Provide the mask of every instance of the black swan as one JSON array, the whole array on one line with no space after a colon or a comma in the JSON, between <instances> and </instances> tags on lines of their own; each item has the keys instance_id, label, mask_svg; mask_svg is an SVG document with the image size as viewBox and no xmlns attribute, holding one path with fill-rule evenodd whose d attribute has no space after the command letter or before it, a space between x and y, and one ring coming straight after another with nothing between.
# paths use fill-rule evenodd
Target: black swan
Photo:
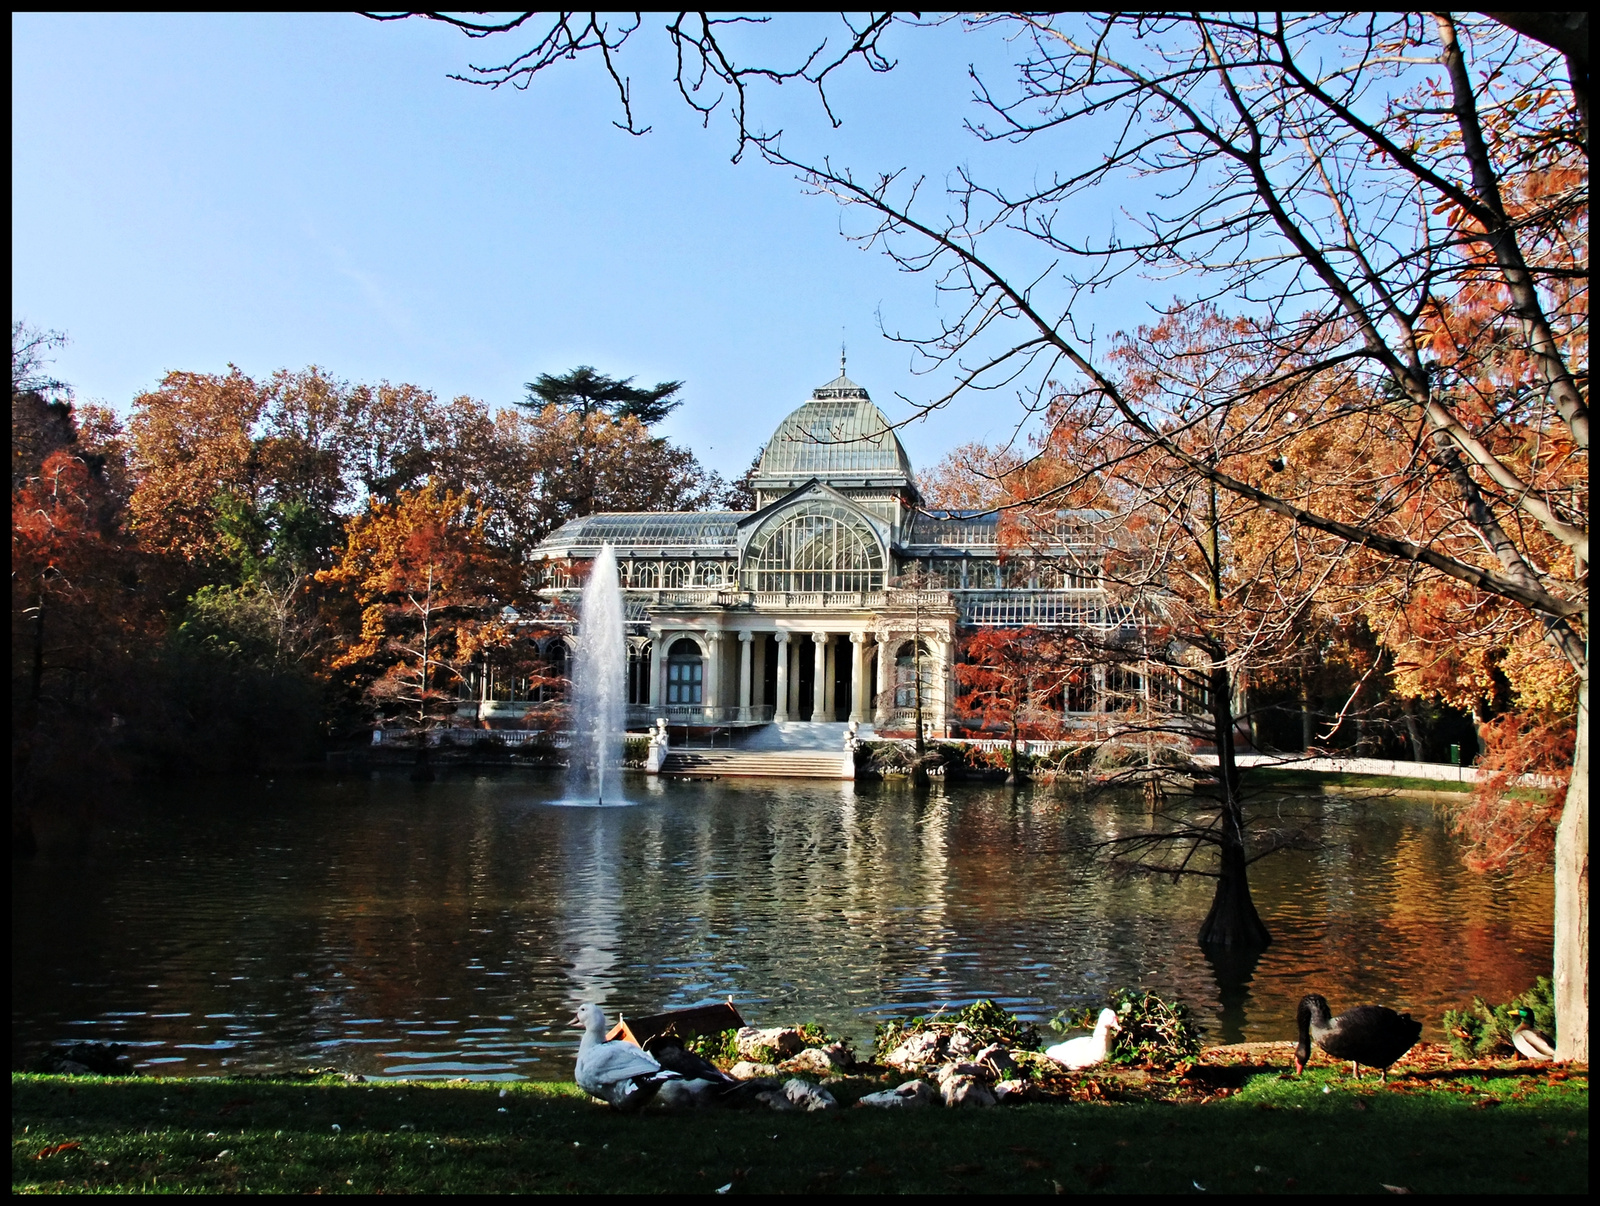
<instances>
[{"instance_id":1,"label":"black swan","mask_svg":"<svg viewBox=\"0 0 1600 1206\"><path fill-rule=\"evenodd\" d=\"M1421 1022L1382 1006L1360 1005L1332 1018L1327 1000L1318 994L1308 994L1299 1003L1297 1018L1299 1039L1295 1054L1295 1072L1302 1072L1309 1059L1312 1040L1335 1059L1352 1061L1354 1073L1359 1079L1361 1065L1378 1067L1385 1081L1388 1068L1417 1042L1421 1033Z\"/></svg>"}]
</instances>

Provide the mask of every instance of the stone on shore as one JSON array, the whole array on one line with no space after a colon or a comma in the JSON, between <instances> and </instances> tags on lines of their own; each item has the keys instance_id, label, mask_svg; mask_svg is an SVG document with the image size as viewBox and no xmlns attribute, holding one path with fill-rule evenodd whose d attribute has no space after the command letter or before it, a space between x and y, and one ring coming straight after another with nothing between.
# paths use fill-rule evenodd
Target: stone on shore
<instances>
[{"instance_id":1,"label":"stone on shore","mask_svg":"<svg viewBox=\"0 0 1600 1206\"><path fill-rule=\"evenodd\" d=\"M929 1106L940 1100L938 1092L926 1081L918 1079L906 1082L895 1088L864 1096L857 1101L858 1106L870 1108L916 1108Z\"/></svg>"},{"instance_id":2,"label":"stone on shore","mask_svg":"<svg viewBox=\"0 0 1600 1206\"><path fill-rule=\"evenodd\" d=\"M807 1047L804 1035L796 1028L783 1027L764 1029L753 1027L744 1027L737 1032L735 1040L738 1053L745 1059L757 1062L777 1062L796 1055Z\"/></svg>"},{"instance_id":3,"label":"stone on shore","mask_svg":"<svg viewBox=\"0 0 1600 1206\"><path fill-rule=\"evenodd\" d=\"M854 1065L848 1050L842 1043L836 1043L823 1047L808 1048L779 1065L779 1071L812 1073L826 1076L849 1070Z\"/></svg>"},{"instance_id":4,"label":"stone on shore","mask_svg":"<svg viewBox=\"0 0 1600 1206\"><path fill-rule=\"evenodd\" d=\"M729 1070L729 1074L736 1079L741 1081L773 1078L778 1077L779 1071L776 1065L772 1064L741 1060L733 1065Z\"/></svg>"}]
</instances>

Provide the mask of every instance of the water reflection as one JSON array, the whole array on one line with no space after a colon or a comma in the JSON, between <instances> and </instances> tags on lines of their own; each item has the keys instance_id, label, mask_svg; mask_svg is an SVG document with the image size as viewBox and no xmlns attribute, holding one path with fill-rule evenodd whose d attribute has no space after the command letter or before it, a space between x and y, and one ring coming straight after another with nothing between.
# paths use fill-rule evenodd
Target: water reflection
<instances>
[{"instance_id":1,"label":"water reflection","mask_svg":"<svg viewBox=\"0 0 1600 1206\"><path fill-rule=\"evenodd\" d=\"M371 1075L568 1076L577 1033L565 1025L584 999L632 1014L730 998L755 1022L818 1019L865 1042L881 1017L989 996L1037 1020L1134 983L1189 999L1214 1039L1289 1037L1297 998L1315 988L1336 1004L1381 1000L1428 1018L1476 993L1503 1000L1549 968L1551 888L1467 874L1427 803L1314 801L1315 846L1255 864L1255 898L1276 940L1257 961L1209 957L1192 942L1210 899L1207 882L1111 884L1082 847L1144 821L1138 801L1085 803L1040 792L812 783L629 781L630 808L554 808L559 781L473 774L415 786L400 776L196 789L177 799L131 800L108 816L87 854L49 855L14 869L13 1056L39 1041L91 1036L140 1043L145 1063L192 1072L334 1064Z\"/></svg>"}]
</instances>

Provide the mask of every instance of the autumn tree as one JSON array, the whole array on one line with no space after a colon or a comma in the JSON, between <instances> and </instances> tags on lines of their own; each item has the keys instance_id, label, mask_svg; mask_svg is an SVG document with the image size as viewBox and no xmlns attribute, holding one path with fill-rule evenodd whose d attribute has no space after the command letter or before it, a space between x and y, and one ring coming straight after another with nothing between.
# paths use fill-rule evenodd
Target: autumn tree
<instances>
[{"instance_id":1,"label":"autumn tree","mask_svg":"<svg viewBox=\"0 0 1600 1206\"><path fill-rule=\"evenodd\" d=\"M351 519L338 563L317 578L335 591L359 620L359 631L331 665L351 676L381 716L389 714L415 729L432 727L456 708L457 686L483 651L510 639L500 611L517 597L519 572L487 542L483 509L466 498L431 483L417 491L404 491L392 504L373 500L366 512Z\"/></svg>"},{"instance_id":2,"label":"autumn tree","mask_svg":"<svg viewBox=\"0 0 1600 1206\"><path fill-rule=\"evenodd\" d=\"M1016 778L1024 772L1018 756L1018 741L1029 735L1052 737L1059 735L1064 695L1070 679L1077 668L1064 647L1068 638L1061 630L1028 627L980 627L963 641L962 658L953 668L958 687L955 712L981 729L1005 732L1010 744L1010 772Z\"/></svg>"}]
</instances>

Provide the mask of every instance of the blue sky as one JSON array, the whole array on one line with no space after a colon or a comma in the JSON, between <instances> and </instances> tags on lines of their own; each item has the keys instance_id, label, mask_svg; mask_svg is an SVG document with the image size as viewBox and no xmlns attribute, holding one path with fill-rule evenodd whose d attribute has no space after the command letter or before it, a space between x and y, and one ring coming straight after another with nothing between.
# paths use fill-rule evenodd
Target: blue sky
<instances>
[{"instance_id":1,"label":"blue sky","mask_svg":"<svg viewBox=\"0 0 1600 1206\"><path fill-rule=\"evenodd\" d=\"M71 337L52 369L83 397L122 407L171 369L222 371L230 361L254 376L315 363L343 379L410 381L447 396L468 393L493 405L511 404L534 375L584 364L645 381L684 379L686 404L662 429L724 473L739 473L784 414L835 373L842 328L849 343L850 372L895 419L909 412L895 397L929 398L944 380L912 375L909 352L880 338L877 324L924 329L937 312L930 280L898 274L889 262L842 239L840 208L755 158L733 166L728 127L701 128L671 91L670 55L657 18L649 18L624 57L649 135L634 139L610 125L620 112L597 62L564 64L525 92L468 87L445 76L513 49L419 21L379 24L351 15L22 15L13 19L13 315ZM845 128L829 130L812 100L793 87L758 94L755 109L791 150L830 156L863 172L909 167L939 182L959 163L1031 169L966 135L969 61L1006 80L1010 56L1000 40L949 29L898 32L888 45L901 65L887 77L854 72L835 93ZM959 404L902 433L914 463L925 468L962 440L1005 438L1016 413L992 398ZM786 48L805 39L807 17L766 33ZM1106 331L1142 319L1135 309L1106 311Z\"/></svg>"}]
</instances>

